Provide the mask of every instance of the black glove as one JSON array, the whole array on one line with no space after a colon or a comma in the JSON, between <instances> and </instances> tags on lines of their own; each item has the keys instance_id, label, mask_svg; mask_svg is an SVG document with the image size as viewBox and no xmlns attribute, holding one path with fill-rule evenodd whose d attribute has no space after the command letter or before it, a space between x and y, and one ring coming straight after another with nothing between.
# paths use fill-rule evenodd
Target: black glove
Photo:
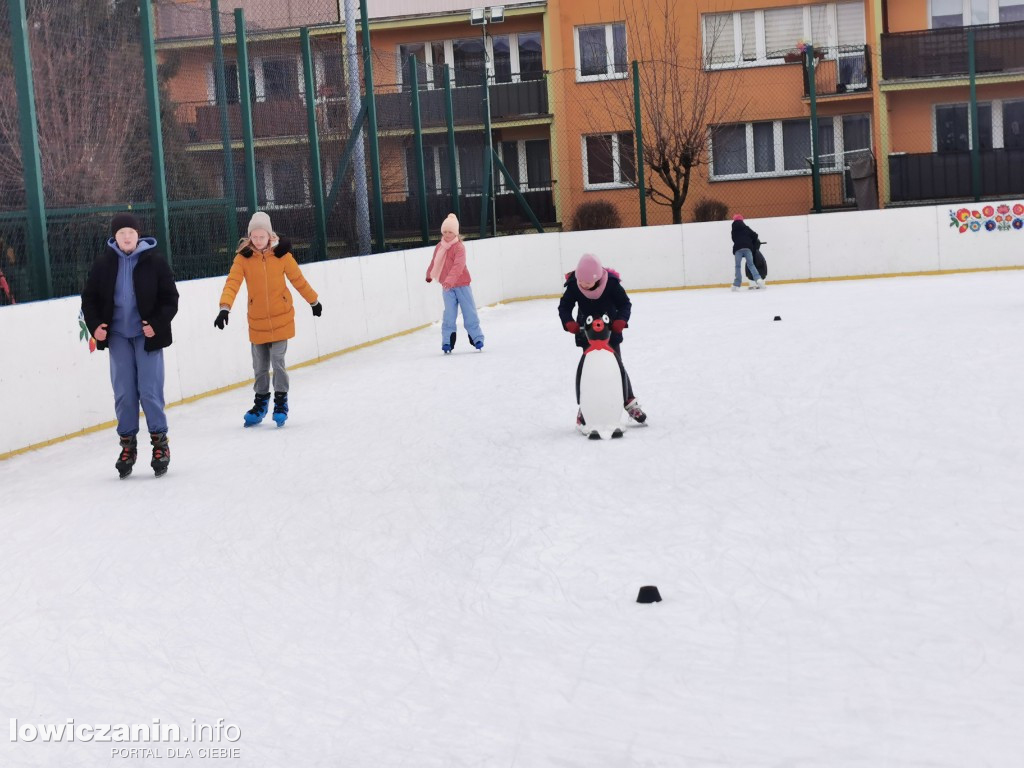
<instances>
[{"instance_id":1,"label":"black glove","mask_svg":"<svg viewBox=\"0 0 1024 768\"><path fill-rule=\"evenodd\" d=\"M322 306L319 301L311 306L312 312L315 317L320 317L322 313Z\"/></svg>"},{"instance_id":2,"label":"black glove","mask_svg":"<svg viewBox=\"0 0 1024 768\"><path fill-rule=\"evenodd\" d=\"M214 322L215 327L222 330L228 324L229 320L229 311L225 309L221 309L217 317Z\"/></svg>"}]
</instances>

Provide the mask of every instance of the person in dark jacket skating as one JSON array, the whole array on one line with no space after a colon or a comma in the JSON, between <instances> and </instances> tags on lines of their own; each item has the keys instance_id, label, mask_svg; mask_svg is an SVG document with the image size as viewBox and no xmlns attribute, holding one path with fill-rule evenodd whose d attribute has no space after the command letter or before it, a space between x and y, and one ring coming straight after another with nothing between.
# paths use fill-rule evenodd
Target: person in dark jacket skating
<instances>
[{"instance_id":1,"label":"person in dark jacket skating","mask_svg":"<svg viewBox=\"0 0 1024 768\"><path fill-rule=\"evenodd\" d=\"M618 362L624 385L624 408L632 419L639 423L645 423L647 416L641 408L633 392L631 382L622 364L620 347L631 313L631 302L621 284L621 278L617 272L603 267L594 254L583 254L575 271L566 274L565 290L559 302L558 313L564 329L574 334L576 345L585 350L589 344L581 328L588 316L599 317L607 314L613 331L609 341ZM576 402L580 403L580 382L584 360L582 354L576 376ZM584 426L582 412L578 410L577 426Z\"/></svg>"},{"instance_id":2,"label":"person in dark jacket skating","mask_svg":"<svg viewBox=\"0 0 1024 768\"><path fill-rule=\"evenodd\" d=\"M733 217L731 233L735 266L735 276L731 291L739 291L741 288L743 272L743 259L745 258L749 269L754 281L750 288L759 289L765 288L765 284L755 265L753 255L759 248L760 242L757 233L745 224L743 216L738 214Z\"/></svg>"},{"instance_id":3,"label":"person in dark jacket skating","mask_svg":"<svg viewBox=\"0 0 1024 768\"><path fill-rule=\"evenodd\" d=\"M145 414L153 451L151 465L157 477L166 473L170 459L164 403L164 370L163 349L172 343L171 322L178 310L178 294L171 268L156 249L157 241L151 237L139 238L140 224L133 214L119 212L111 221L111 237L92 265L82 296L82 309L86 324L96 342L97 350L109 349L111 378L121 450L115 466L123 479L129 475L136 460L140 404Z\"/></svg>"}]
</instances>

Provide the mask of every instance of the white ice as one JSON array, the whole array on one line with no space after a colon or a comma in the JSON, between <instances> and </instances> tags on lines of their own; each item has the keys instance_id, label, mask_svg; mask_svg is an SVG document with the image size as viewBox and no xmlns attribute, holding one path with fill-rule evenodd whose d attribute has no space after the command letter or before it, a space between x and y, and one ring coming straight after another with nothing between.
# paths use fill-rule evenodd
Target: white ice
<instances>
[{"instance_id":1,"label":"white ice","mask_svg":"<svg viewBox=\"0 0 1024 768\"><path fill-rule=\"evenodd\" d=\"M0 462L0 714L23 723L215 723L220 717L241 730L238 760L168 760L166 744L12 742L0 722L0 766L231 765L274 768L739 766L749 768L940 766L971 768L1024 765L1024 272L995 273L771 286L762 293L713 290L637 294L622 354L651 425L615 441L588 442L573 430L576 352L549 299L483 310L486 350L471 352L461 331L455 355L441 356L438 326L293 372L288 426L240 427L252 393L242 388L169 410L172 469L157 481L143 461L128 481L116 479L114 432L95 433ZM157 748L165 757L111 759L111 747ZM664 602L639 606L638 588L657 584Z\"/></svg>"}]
</instances>

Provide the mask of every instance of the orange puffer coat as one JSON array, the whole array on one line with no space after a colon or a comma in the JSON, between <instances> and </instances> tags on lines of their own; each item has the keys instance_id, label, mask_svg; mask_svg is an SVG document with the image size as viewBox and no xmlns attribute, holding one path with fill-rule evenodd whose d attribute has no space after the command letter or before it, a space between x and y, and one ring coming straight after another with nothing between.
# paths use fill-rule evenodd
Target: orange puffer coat
<instances>
[{"instance_id":1,"label":"orange puffer coat","mask_svg":"<svg viewBox=\"0 0 1024 768\"><path fill-rule=\"evenodd\" d=\"M295 334L293 299L285 277L311 306L318 301L318 296L306 280L290 250L290 242L282 238L275 246L261 251L248 246L236 254L219 303L230 310L244 278L248 295L248 320L250 341L254 344L262 344L291 339Z\"/></svg>"}]
</instances>

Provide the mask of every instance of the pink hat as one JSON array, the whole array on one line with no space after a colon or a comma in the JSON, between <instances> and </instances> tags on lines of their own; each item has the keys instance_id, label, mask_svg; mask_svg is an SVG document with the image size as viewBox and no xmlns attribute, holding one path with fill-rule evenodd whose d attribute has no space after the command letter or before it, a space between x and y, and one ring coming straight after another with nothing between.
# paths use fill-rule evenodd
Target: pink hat
<instances>
[{"instance_id":1,"label":"pink hat","mask_svg":"<svg viewBox=\"0 0 1024 768\"><path fill-rule=\"evenodd\" d=\"M737 214L733 216L733 221L743 221L744 217L739 214Z\"/></svg>"},{"instance_id":2,"label":"pink hat","mask_svg":"<svg viewBox=\"0 0 1024 768\"><path fill-rule=\"evenodd\" d=\"M446 230L454 232L457 236L459 233L459 222L454 213L449 213L441 225L441 231L443 234Z\"/></svg>"},{"instance_id":3,"label":"pink hat","mask_svg":"<svg viewBox=\"0 0 1024 768\"><path fill-rule=\"evenodd\" d=\"M583 255L579 261L575 273L578 285L582 283L594 286L586 289L579 285L580 291L589 298L596 299L600 297L605 287L607 270L601 264L597 256L588 253Z\"/></svg>"}]
</instances>

